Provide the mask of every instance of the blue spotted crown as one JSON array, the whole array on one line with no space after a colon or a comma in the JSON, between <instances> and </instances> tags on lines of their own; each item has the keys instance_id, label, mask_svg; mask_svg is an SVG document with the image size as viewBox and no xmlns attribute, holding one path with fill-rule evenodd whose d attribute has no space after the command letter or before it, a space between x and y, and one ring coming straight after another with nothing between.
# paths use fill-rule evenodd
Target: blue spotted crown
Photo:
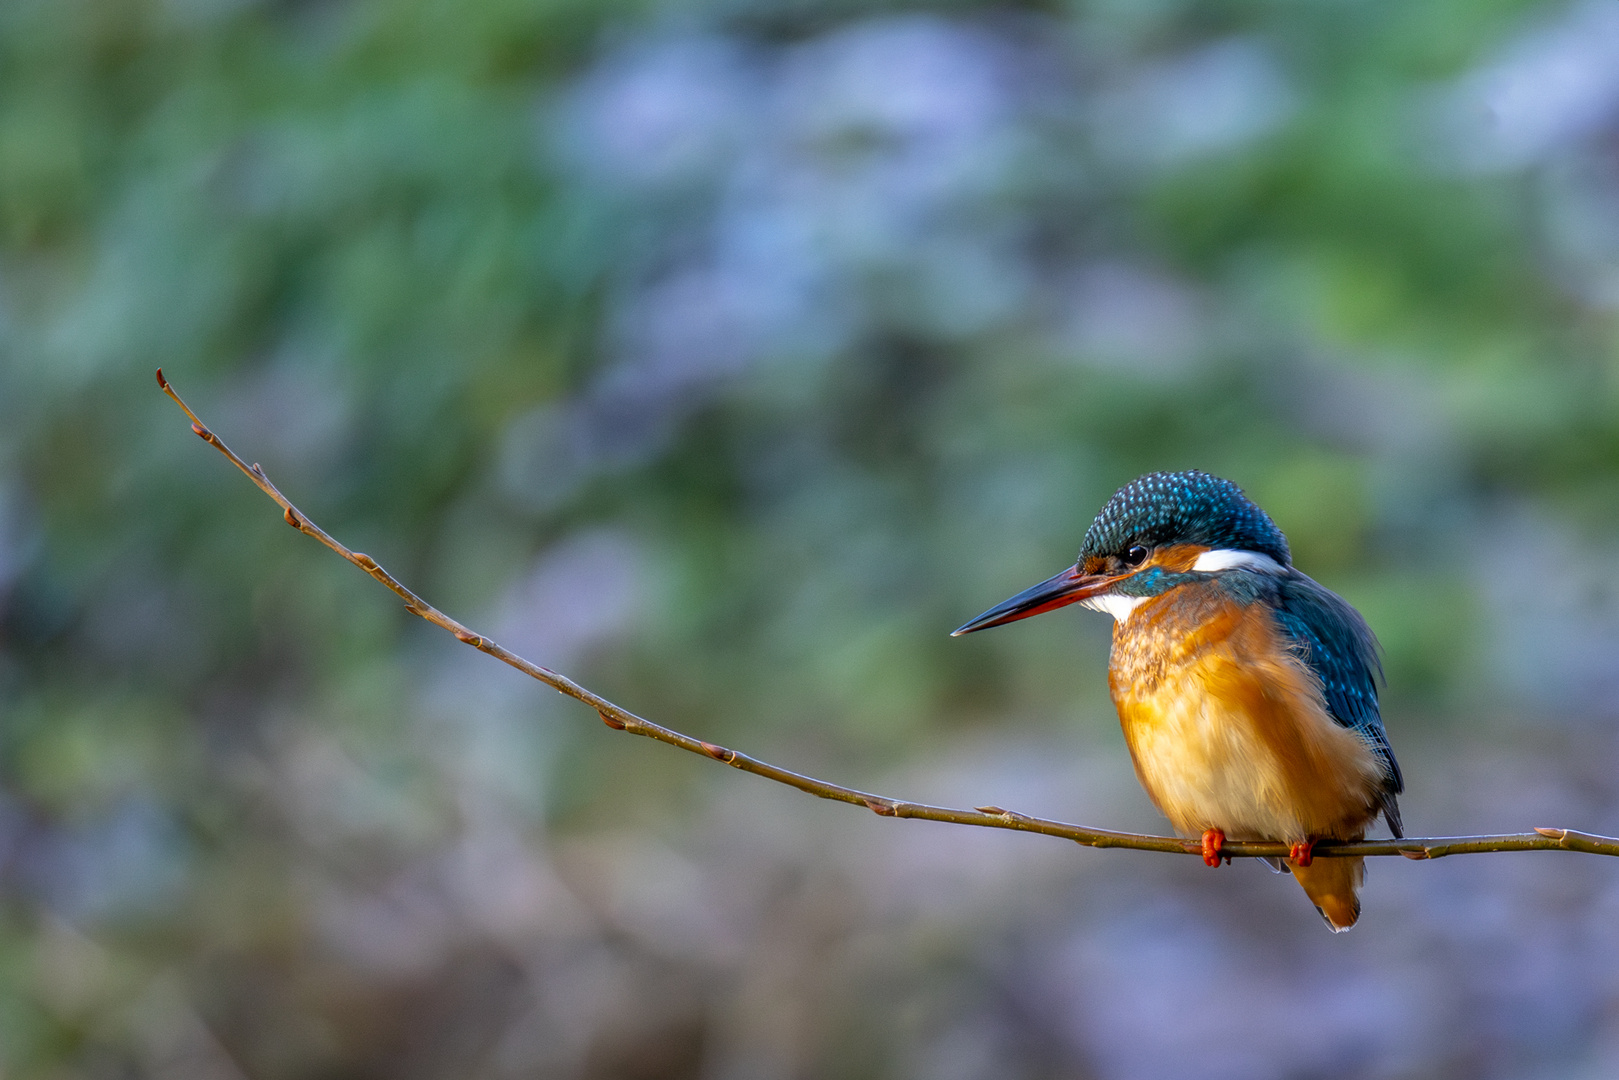
<instances>
[{"instance_id":1,"label":"blue spotted crown","mask_svg":"<svg viewBox=\"0 0 1619 1080\"><path fill-rule=\"evenodd\" d=\"M1237 549L1263 553L1283 565L1291 565L1287 540L1275 523L1232 482L1199 470L1147 474L1125 485L1112 496L1086 532L1079 559L1119 553L1135 545L1150 547L1181 543L1202 545L1214 549Z\"/></svg>"}]
</instances>

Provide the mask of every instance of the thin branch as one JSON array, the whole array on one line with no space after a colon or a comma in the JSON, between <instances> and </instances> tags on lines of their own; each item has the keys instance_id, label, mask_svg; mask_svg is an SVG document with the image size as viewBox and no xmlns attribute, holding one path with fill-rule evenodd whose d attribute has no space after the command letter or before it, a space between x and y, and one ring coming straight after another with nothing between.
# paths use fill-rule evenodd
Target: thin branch
<instances>
[{"instance_id":1,"label":"thin branch","mask_svg":"<svg viewBox=\"0 0 1619 1080\"><path fill-rule=\"evenodd\" d=\"M863 806L882 816L930 820L1051 835L1091 847L1201 854L1200 841L1092 828L1029 816L989 805L967 810L904 801L862 791L803 775L651 722L628 711L562 675L527 660L437 610L397 580L366 553L352 551L312 522L275 487L258 463L249 465L208 428L174 391L159 368L156 376L161 389L191 418L193 431L223 454L282 509L286 522L369 574L404 600L407 610L453 634L460 641L495 658L595 710L609 728L648 737L822 798ZM1456 854L1511 851L1562 850L1619 856L1619 839L1565 829L1537 828L1533 832L1501 835L1318 843L1313 852L1316 857L1401 855L1415 860ZM1281 842L1227 840L1222 853L1232 857L1288 857L1289 845Z\"/></svg>"}]
</instances>

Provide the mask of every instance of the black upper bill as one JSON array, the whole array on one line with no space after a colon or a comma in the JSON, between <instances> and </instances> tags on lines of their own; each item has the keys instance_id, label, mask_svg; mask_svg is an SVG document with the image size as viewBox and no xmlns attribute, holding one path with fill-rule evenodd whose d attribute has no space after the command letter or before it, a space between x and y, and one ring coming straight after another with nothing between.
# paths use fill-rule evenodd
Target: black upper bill
<instances>
[{"instance_id":1,"label":"black upper bill","mask_svg":"<svg viewBox=\"0 0 1619 1080\"><path fill-rule=\"evenodd\" d=\"M952 637L1012 622L1084 600L1105 590L1120 579L1101 575L1087 575L1076 565L1000 603L953 631Z\"/></svg>"}]
</instances>

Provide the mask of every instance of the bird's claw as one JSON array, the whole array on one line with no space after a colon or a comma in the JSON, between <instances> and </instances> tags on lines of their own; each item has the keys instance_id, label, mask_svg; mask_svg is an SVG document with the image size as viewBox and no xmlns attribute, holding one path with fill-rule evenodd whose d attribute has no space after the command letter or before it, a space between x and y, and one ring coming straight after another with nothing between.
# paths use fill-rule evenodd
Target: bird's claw
<instances>
[{"instance_id":1,"label":"bird's claw","mask_svg":"<svg viewBox=\"0 0 1619 1080\"><path fill-rule=\"evenodd\" d=\"M1309 867L1313 861L1313 850L1314 840L1310 839L1301 842L1293 843L1290 847L1289 861L1300 867Z\"/></svg>"},{"instance_id":2,"label":"bird's claw","mask_svg":"<svg viewBox=\"0 0 1619 1080\"><path fill-rule=\"evenodd\" d=\"M1213 867L1218 867L1222 859L1222 852L1225 836L1222 830L1210 828L1204 832L1201 839L1201 848L1203 860L1206 866Z\"/></svg>"}]
</instances>

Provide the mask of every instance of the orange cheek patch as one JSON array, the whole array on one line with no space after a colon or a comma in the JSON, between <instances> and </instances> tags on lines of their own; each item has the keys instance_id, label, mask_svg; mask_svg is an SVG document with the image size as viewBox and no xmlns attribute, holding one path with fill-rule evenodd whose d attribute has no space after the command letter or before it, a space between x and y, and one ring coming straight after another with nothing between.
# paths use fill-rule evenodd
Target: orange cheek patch
<instances>
[{"instance_id":1,"label":"orange cheek patch","mask_svg":"<svg viewBox=\"0 0 1619 1080\"><path fill-rule=\"evenodd\" d=\"M1174 573L1183 573L1191 571L1199 556L1210 550L1207 546L1191 544L1179 544L1158 549L1147 561L1147 566L1157 566Z\"/></svg>"}]
</instances>

